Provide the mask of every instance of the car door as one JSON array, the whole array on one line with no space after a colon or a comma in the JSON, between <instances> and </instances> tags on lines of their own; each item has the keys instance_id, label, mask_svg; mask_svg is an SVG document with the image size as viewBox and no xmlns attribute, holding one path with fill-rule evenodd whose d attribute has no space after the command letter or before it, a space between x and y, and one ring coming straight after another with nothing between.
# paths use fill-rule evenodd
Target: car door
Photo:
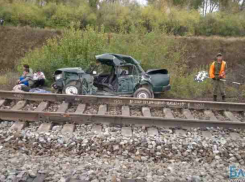
<instances>
[{"instance_id":1,"label":"car door","mask_svg":"<svg viewBox=\"0 0 245 182\"><path fill-rule=\"evenodd\" d=\"M131 65L129 66L123 66L118 68L118 92L119 96L121 94L132 94L134 90L133 91L134 87L134 77L131 70L132 70Z\"/></svg>"}]
</instances>

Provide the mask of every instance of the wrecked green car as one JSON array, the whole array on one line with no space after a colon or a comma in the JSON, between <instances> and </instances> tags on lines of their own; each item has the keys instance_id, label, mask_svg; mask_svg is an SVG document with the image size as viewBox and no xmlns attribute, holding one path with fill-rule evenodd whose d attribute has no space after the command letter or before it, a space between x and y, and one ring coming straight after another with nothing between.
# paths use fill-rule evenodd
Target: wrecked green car
<instances>
[{"instance_id":1,"label":"wrecked green car","mask_svg":"<svg viewBox=\"0 0 245 182\"><path fill-rule=\"evenodd\" d=\"M155 69L149 70L145 72L140 65L137 60L131 57L126 55L114 54L110 54L106 53L108 54L97 55L96 58L98 64L89 70L85 71L80 68L65 68L56 70L54 74L54 81L53 88L59 93L79 95L92 95L115 96L132 96L138 98L154 98L154 95L162 93L170 89L170 80L168 72L166 69Z\"/></svg>"}]
</instances>

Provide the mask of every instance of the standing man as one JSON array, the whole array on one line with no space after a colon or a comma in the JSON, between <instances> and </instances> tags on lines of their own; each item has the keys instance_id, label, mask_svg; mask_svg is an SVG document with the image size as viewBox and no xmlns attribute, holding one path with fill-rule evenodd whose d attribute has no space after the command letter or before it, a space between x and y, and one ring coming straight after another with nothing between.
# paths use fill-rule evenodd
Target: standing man
<instances>
[{"instance_id":1,"label":"standing man","mask_svg":"<svg viewBox=\"0 0 245 182\"><path fill-rule=\"evenodd\" d=\"M217 101L218 89L220 92L222 97L222 101L225 101L225 84L223 80L221 80L225 78L225 74L227 66L225 61L224 61L221 53L218 53L216 57L216 60L211 64L209 74L210 78L214 79L213 80L213 100L216 101Z\"/></svg>"}]
</instances>

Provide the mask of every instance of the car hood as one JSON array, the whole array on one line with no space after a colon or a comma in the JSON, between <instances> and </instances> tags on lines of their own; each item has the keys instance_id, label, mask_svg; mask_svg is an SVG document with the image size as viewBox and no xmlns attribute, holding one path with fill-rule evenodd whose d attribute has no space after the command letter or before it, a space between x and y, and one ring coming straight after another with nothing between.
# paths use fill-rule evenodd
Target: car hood
<instances>
[{"instance_id":1,"label":"car hood","mask_svg":"<svg viewBox=\"0 0 245 182\"><path fill-rule=\"evenodd\" d=\"M138 66L139 65L138 61L133 58L130 56L118 54L108 53L104 53L106 54L97 55L95 56L97 61L98 61L102 64L105 64L111 66L117 66L125 64L133 64Z\"/></svg>"}]
</instances>

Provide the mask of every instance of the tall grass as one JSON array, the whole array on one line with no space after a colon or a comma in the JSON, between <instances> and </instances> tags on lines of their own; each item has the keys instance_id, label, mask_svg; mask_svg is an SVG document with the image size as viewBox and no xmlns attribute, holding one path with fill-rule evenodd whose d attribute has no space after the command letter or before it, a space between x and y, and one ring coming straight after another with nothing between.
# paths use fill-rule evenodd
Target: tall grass
<instances>
[{"instance_id":1,"label":"tall grass","mask_svg":"<svg viewBox=\"0 0 245 182\"><path fill-rule=\"evenodd\" d=\"M12 89L16 84L17 80L19 79L19 75L18 72L14 72L13 70L3 69L5 70L0 70L0 90L12 90Z\"/></svg>"}]
</instances>

